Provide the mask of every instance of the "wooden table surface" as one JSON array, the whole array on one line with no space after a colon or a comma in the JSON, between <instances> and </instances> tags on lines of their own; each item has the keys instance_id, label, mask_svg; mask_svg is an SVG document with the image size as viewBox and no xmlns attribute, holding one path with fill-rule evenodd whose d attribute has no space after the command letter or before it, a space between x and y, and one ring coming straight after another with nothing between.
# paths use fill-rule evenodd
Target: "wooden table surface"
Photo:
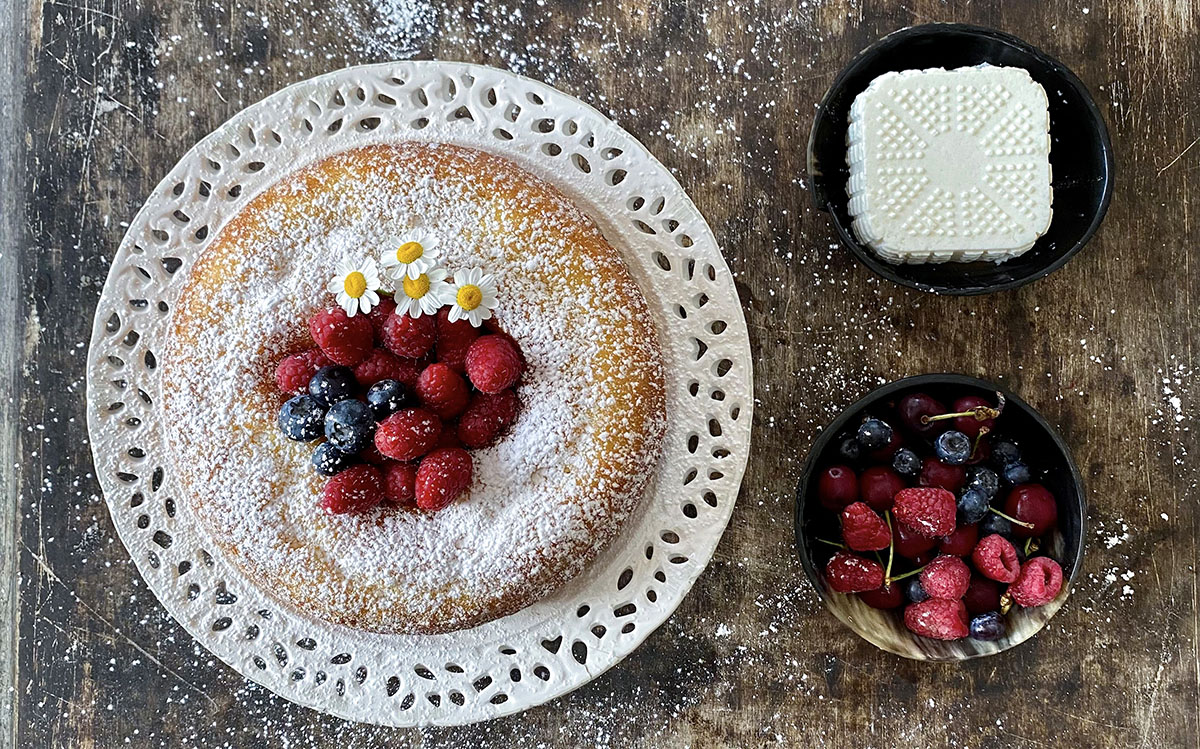
<instances>
[{"instance_id":1,"label":"wooden table surface","mask_svg":"<svg viewBox=\"0 0 1200 749\"><path fill-rule=\"evenodd\" d=\"M515 0L429 4L421 0L34 0L1 2L0 210L0 481L11 498L0 505L0 602L17 625L0 628L0 747L540 746L1164 746L1199 745L1196 487L1200 468L1192 422L1200 397L1196 215L1200 161L1199 5L1187 0L745 0L672 2ZM115 534L94 478L84 424L84 360L94 306L124 226L153 186L191 145L241 108L290 83L350 64L401 57L459 59L506 67L549 82L614 116L673 170L710 222L737 278L758 363L754 447L737 509L712 563L676 614L623 664L568 696L518 716L467 728L397 731L352 724L289 704L246 681L195 644L150 595ZM793 555L792 496L799 466L814 436L842 407L881 382L925 371L956 371L1004 381L1061 428L1086 478L1090 522L1084 571L1066 607L1037 638L1003 655L960 665L915 664L881 652L847 631L822 608ZM1111 129L1117 156L1117 190L1105 224L1088 247L1054 276L1014 292L966 299L929 296L880 281L837 246L828 218L809 207L804 149L815 105L837 71L861 48L888 31L923 21L977 22L1014 33L1068 63L1091 89Z\"/></svg>"}]
</instances>

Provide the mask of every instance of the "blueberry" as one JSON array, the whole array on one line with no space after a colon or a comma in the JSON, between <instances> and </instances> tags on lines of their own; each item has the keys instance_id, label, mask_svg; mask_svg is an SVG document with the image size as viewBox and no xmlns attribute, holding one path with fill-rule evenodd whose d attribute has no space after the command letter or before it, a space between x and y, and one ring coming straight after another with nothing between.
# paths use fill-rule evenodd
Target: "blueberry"
<instances>
[{"instance_id":1,"label":"blueberry","mask_svg":"<svg viewBox=\"0 0 1200 749\"><path fill-rule=\"evenodd\" d=\"M913 576L906 585L905 590L906 597L913 603L923 602L929 598L929 594L924 589L920 582L919 577Z\"/></svg>"},{"instance_id":2,"label":"blueberry","mask_svg":"<svg viewBox=\"0 0 1200 749\"><path fill-rule=\"evenodd\" d=\"M986 641L993 641L1003 638L1006 633L1006 626L1004 618L995 610L978 615L971 620L969 628L971 638Z\"/></svg>"},{"instance_id":3,"label":"blueberry","mask_svg":"<svg viewBox=\"0 0 1200 749\"><path fill-rule=\"evenodd\" d=\"M993 498L997 493L999 486L999 478L995 472L985 467L979 466L973 466L967 469L966 476L966 487L969 489L976 489L980 491L989 498Z\"/></svg>"},{"instance_id":4,"label":"blueberry","mask_svg":"<svg viewBox=\"0 0 1200 749\"><path fill-rule=\"evenodd\" d=\"M415 400L407 387L402 383L395 380L385 379L376 383L369 388L366 395L366 400L376 421L381 421L392 414L416 404Z\"/></svg>"},{"instance_id":5,"label":"blueberry","mask_svg":"<svg viewBox=\"0 0 1200 749\"><path fill-rule=\"evenodd\" d=\"M299 441L311 441L322 435L325 416L325 410L315 399L307 395L297 395L285 402L280 411L278 425L280 429L288 439Z\"/></svg>"},{"instance_id":6,"label":"blueberry","mask_svg":"<svg viewBox=\"0 0 1200 749\"><path fill-rule=\"evenodd\" d=\"M988 512L988 517L983 519L980 528L980 536L983 537L994 534L998 534L1006 538L1011 538L1013 534L1013 525L1009 520L997 514Z\"/></svg>"},{"instance_id":7,"label":"blueberry","mask_svg":"<svg viewBox=\"0 0 1200 749\"><path fill-rule=\"evenodd\" d=\"M328 407L337 402L353 397L358 387L351 368L335 365L323 367L316 372L309 383L309 393L320 405Z\"/></svg>"},{"instance_id":8,"label":"blueberry","mask_svg":"<svg viewBox=\"0 0 1200 749\"><path fill-rule=\"evenodd\" d=\"M1006 483L1013 486L1028 483L1032 480L1030 469L1023 463L1018 462L1007 465L1004 469L1003 474L1003 478Z\"/></svg>"},{"instance_id":9,"label":"blueberry","mask_svg":"<svg viewBox=\"0 0 1200 749\"><path fill-rule=\"evenodd\" d=\"M860 426L857 432L857 440L861 448L870 451L882 449L888 445L892 438L892 428L880 419L874 418L867 418Z\"/></svg>"},{"instance_id":10,"label":"blueberry","mask_svg":"<svg viewBox=\"0 0 1200 749\"><path fill-rule=\"evenodd\" d=\"M1021 453L1019 448L1016 443L1009 439L999 439L992 442L990 459L995 468L1002 469L1009 464L1021 461Z\"/></svg>"},{"instance_id":11,"label":"blueberry","mask_svg":"<svg viewBox=\"0 0 1200 749\"><path fill-rule=\"evenodd\" d=\"M353 464L353 458L329 442L323 442L317 446L312 455L311 462L317 472L323 475L333 476Z\"/></svg>"},{"instance_id":12,"label":"blueberry","mask_svg":"<svg viewBox=\"0 0 1200 749\"><path fill-rule=\"evenodd\" d=\"M980 522L989 512L990 499L981 490L969 488L957 499L957 509L958 521L961 526Z\"/></svg>"},{"instance_id":13,"label":"blueberry","mask_svg":"<svg viewBox=\"0 0 1200 749\"><path fill-rule=\"evenodd\" d=\"M961 465L967 462L971 456L972 446L970 438L962 432L954 430L949 430L938 436L934 444L935 453L942 462L951 465Z\"/></svg>"},{"instance_id":14,"label":"blueberry","mask_svg":"<svg viewBox=\"0 0 1200 749\"><path fill-rule=\"evenodd\" d=\"M375 425L371 410L367 404L357 400L343 400L334 404L325 416L324 431L326 437L332 445L346 453L355 454L370 445L374 437Z\"/></svg>"},{"instance_id":15,"label":"blueberry","mask_svg":"<svg viewBox=\"0 0 1200 749\"><path fill-rule=\"evenodd\" d=\"M913 450L906 448L900 448L893 457L892 466L897 473L903 476L916 476L920 472L922 465L922 460Z\"/></svg>"},{"instance_id":16,"label":"blueberry","mask_svg":"<svg viewBox=\"0 0 1200 749\"><path fill-rule=\"evenodd\" d=\"M841 459L846 462L851 463L857 462L861 454L861 449L857 440L854 436L845 436L840 439L838 450L838 454Z\"/></svg>"}]
</instances>

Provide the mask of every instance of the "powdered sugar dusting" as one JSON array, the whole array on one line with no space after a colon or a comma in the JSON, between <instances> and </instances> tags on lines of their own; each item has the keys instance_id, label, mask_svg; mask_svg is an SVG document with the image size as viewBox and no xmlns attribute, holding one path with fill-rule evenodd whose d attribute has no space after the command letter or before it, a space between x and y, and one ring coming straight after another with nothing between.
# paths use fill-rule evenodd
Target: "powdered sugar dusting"
<instances>
[{"instance_id":1,"label":"powdered sugar dusting","mask_svg":"<svg viewBox=\"0 0 1200 749\"><path fill-rule=\"evenodd\" d=\"M360 151L323 164L269 191L270 201L253 201L193 269L193 285L180 301L178 340L164 362L168 422L184 485L212 536L272 589L330 619L378 631L438 631L470 625L520 607L575 574L612 537L638 498L655 463L662 426L662 376L655 335L638 289L590 221L556 192L501 159L452 147L411 145ZM501 293L497 321L521 346L529 366L518 392L524 407L508 438L475 454L475 479L468 496L435 515L384 507L360 517L327 517L315 508L321 482L308 468L310 446L287 442L273 425L281 398L269 386L275 360L303 342L306 318L327 300L321 285L339 259L377 252L375 242L408 226L422 226L443 236L443 255L448 268L480 266L496 275ZM228 412L214 413L213 403L232 404Z\"/></svg>"}]
</instances>

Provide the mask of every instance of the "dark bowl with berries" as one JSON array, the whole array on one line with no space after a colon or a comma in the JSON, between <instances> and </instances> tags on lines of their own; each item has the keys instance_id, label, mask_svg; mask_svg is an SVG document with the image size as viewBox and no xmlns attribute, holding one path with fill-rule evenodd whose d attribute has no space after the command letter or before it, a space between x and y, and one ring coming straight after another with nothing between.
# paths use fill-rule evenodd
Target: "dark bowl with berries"
<instances>
[{"instance_id":1,"label":"dark bowl with berries","mask_svg":"<svg viewBox=\"0 0 1200 749\"><path fill-rule=\"evenodd\" d=\"M1015 646L1037 633L1063 604L1081 567L1086 513L1082 481L1065 441L1035 410L1011 392L981 379L955 374L929 374L902 379L877 389L842 412L814 443L797 489L795 527L798 553L808 576L831 612L866 640L889 652L919 660L960 660L994 654Z\"/></svg>"}]
</instances>

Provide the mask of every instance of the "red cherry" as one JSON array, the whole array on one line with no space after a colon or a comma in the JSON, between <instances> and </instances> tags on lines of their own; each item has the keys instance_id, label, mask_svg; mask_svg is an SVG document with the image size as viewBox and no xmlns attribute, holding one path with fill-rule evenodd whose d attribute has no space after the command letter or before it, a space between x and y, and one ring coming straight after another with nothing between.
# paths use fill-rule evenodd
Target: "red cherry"
<instances>
[{"instance_id":1,"label":"red cherry","mask_svg":"<svg viewBox=\"0 0 1200 749\"><path fill-rule=\"evenodd\" d=\"M985 425L990 432L994 427L995 419L980 421L973 415L969 416L960 416L953 419L953 428L964 433L969 437L974 438ZM994 407L994 404L983 397L973 395L959 398L953 403L950 413L967 412L979 407Z\"/></svg>"},{"instance_id":2,"label":"red cherry","mask_svg":"<svg viewBox=\"0 0 1200 749\"><path fill-rule=\"evenodd\" d=\"M922 423L922 417L940 415L948 412L945 406L939 401L924 393L913 393L902 398L897 406L897 410L901 421L907 429L916 434L924 436L931 436L947 428L946 420Z\"/></svg>"},{"instance_id":3,"label":"red cherry","mask_svg":"<svg viewBox=\"0 0 1200 749\"><path fill-rule=\"evenodd\" d=\"M964 602L968 611L972 614L976 614L999 610L1000 604L1000 591L997 583L979 574L973 574L967 591L964 597Z\"/></svg>"},{"instance_id":4,"label":"red cherry","mask_svg":"<svg viewBox=\"0 0 1200 749\"><path fill-rule=\"evenodd\" d=\"M891 509L895 495L907 486L903 479L891 468L880 466L874 466L865 470L859 479L859 498L877 511L881 512Z\"/></svg>"},{"instance_id":5,"label":"red cherry","mask_svg":"<svg viewBox=\"0 0 1200 749\"><path fill-rule=\"evenodd\" d=\"M923 537L906 530L904 526L893 523L893 531L894 549L897 554L913 561L932 551L938 540Z\"/></svg>"},{"instance_id":6,"label":"red cherry","mask_svg":"<svg viewBox=\"0 0 1200 749\"><path fill-rule=\"evenodd\" d=\"M898 431L893 430L892 435L887 445L880 449L871 452L867 455L872 461L880 463L890 463L894 455L903 445L903 440Z\"/></svg>"},{"instance_id":7,"label":"red cherry","mask_svg":"<svg viewBox=\"0 0 1200 749\"><path fill-rule=\"evenodd\" d=\"M969 556L975 548L979 538L978 526L974 524L957 526L952 534L943 538L939 545L939 553L961 557Z\"/></svg>"},{"instance_id":8,"label":"red cherry","mask_svg":"<svg viewBox=\"0 0 1200 749\"><path fill-rule=\"evenodd\" d=\"M1056 524L1057 518L1057 504L1052 493L1040 484L1025 484L1012 488L1005 501L1005 513L1023 522L1034 524L1031 529L1017 524L1012 525L1014 534L1021 538L1040 537Z\"/></svg>"},{"instance_id":9,"label":"red cherry","mask_svg":"<svg viewBox=\"0 0 1200 749\"><path fill-rule=\"evenodd\" d=\"M894 583L871 591L866 591L858 593L859 598L865 603L873 608L886 610L898 608L906 601L899 586Z\"/></svg>"},{"instance_id":10,"label":"red cherry","mask_svg":"<svg viewBox=\"0 0 1200 749\"><path fill-rule=\"evenodd\" d=\"M915 556L910 559L911 562L914 567L923 567L933 560L937 555L936 550L930 549Z\"/></svg>"},{"instance_id":11,"label":"red cherry","mask_svg":"<svg viewBox=\"0 0 1200 749\"><path fill-rule=\"evenodd\" d=\"M965 469L961 466L951 466L934 459L927 459L923 463L918 482L922 486L930 486L939 487L955 493L965 484Z\"/></svg>"},{"instance_id":12,"label":"red cherry","mask_svg":"<svg viewBox=\"0 0 1200 749\"><path fill-rule=\"evenodd\" d=\"M986 436L976 442L972 454L964 465L975 465L983 463L989 459L991 455L991 449L990 442Z\"/></svg>"},{"instance_id":13,"label":"red cherry","mask_svg":"<svg viewBox=\"0 0 1200 749\"><path fill-rule=\"evenodd\" d=\"M858 478L852 469L843 465L834 465L822 472L818 480L818 497L820 502L825 508L839 512L846 506L858 500L859 493Z\"/></svg>"}]
</instances>

